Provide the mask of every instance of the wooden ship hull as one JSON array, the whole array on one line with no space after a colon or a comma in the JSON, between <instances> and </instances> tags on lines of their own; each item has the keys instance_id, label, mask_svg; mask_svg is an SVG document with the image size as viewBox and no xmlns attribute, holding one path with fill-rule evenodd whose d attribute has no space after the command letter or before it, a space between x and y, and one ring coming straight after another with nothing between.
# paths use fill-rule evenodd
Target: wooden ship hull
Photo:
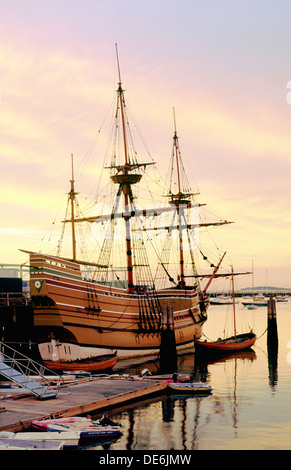
<instances>
[{"instance_id":1,"label":"wooden ship hull","mask_svg":"<svg viewBox=\"0 0 291 470\"><path fill-rule=\"evenodd\" d=\"M129 294L127 290L108 286L92 281L85 280L82 274L80 264L57 257L30 252L31 280L31 296L34 308L34 325L38 329L39 349L43 361L69 361L117 352L118 357L142 356L159 352L161 332L160 312L150 309L152 297L150 293L142 295L136 294ZM154 292L161 307L168 301L174 309L174 327L177 349L186 348L194 344L194 336L200 337L206 317L200 310L198 291L194 289L167 289Z\"/></svg>"}]
</instances>

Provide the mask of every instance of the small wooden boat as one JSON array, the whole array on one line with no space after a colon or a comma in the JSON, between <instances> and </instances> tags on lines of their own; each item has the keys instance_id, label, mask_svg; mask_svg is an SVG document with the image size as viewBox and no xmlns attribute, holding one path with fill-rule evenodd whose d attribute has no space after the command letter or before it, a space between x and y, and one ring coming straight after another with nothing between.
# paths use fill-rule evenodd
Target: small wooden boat
<instances>
[{"instance_id":1,"label":"small wooden boat","mask_svg":"<svg viewBox=\"0 0 291 470\"><path fill-rule=\"evenodd\" d=\"M223 352L221 353L239 351L247 349L252 347L256 340L256 336L253 332L248 333L237 335L224 339L219 339L216 341L210 342L212 341L207 341L195 340L195 350L197 351L202 350L212 352L210 351Z\"/></svg>"},{"instance_id":2,"label":"small wooden boat","mask_svg":"<svg viewBox=\"0 0 291 470\"><path fill-rule=\"evenodd\" d=\"M67 362L63 361L43 361L45 366L49 369L57 371L88 371L88 372L109 370L117 363L118 357L116 353L115 354L98 356L90 358Z\"/></svg>"},{"instance_id":3,"label":"small wooden boat","mask_svg":"<svg viewBox=\"0 0 291 470\"><path fill-rule=\"evenodd\" d=\"M191 383L186 383L168 382L168 387L171 392L173 392L183 394L210 394L212 390L211 386L205 383L200 382L196 383L190 382Z\"/></svg>"},{"instance_id":4,"label":"small wooden boat","mask_svg":"<svg viewBox=\"0 0 291 470\"><path fill-rule=\"evenodd\" d=\"M62 450L64 446L64 441L58 440L44 441L27 439L6 438L2 438L4 439L0 439L0 450Z\"/></svg>"},{"instance_id":5,"label":"small wooden boat","mask_svg":"<svg viewBox=\"0 0 291 470\"><path fill-rule=\"evenodd\" d=\"M194 338L194 343L195 349L199 354L199 351L209 352L216 353L226 353L248 349L255 343L256 339L256 335L251 331L248 333L237 334L236 329L236 317L234 295L233 268L232 270L232 283L233 305L233 325L234 335L230 337L223 339L219 338L218 340L214 341L204 341Z\"/></svg>"}]
</instances>

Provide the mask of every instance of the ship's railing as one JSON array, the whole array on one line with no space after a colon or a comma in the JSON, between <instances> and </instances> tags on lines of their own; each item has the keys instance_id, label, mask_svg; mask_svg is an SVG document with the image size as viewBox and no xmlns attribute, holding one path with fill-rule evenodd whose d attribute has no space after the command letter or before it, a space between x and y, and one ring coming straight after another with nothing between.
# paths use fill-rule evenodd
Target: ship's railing
<instances>
[{"instance_id":1,"label":"ship's railing","mask_svg":"<svg viewBox=\"0 0 291 470\"><path fill-rule=\"evenodd\" d=\"M30 301L30 295L29 293L17 292L1 292L0 295L0 306L4 306L17 305L15 304L22 305L28 305Z\"/></svg>"}]
</instances>

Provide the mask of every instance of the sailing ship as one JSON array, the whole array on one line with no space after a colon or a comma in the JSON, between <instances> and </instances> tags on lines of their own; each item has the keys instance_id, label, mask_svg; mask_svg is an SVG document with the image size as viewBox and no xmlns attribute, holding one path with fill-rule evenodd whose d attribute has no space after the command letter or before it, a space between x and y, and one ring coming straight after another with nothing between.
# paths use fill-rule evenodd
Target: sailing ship
<instances>
[{"instance_id":1,"label":"sailing ship","mask_svg":"<svg viewBox=\"0 0 291 470\"><path fill-rule=\"evenodd\" d=\"M207 290L221 263L212 265L214 269L205 288L201 288L192 252L193 232L203 223L188 224L188 212L199 207L194 198L196 194L182 188L182 172L181 153L175 124L172 151L172 158L177 174L177 191L168 190L166 206L144 209L137 205L133 188L138 186L145 172L153 161L139 163L135 149L131 145L131 135L125 95L122 85L117 47L118 84L114 127L123 137L122 161L114 152L109 168L111 185L116 188L111 213L81 217L75 216L76 198L73 159L71 186L68 201L71 215L62 222L71 226L72 256L67 257L28 251L30 268L30 289L34 312L34 324L37 329L40 354L46 363L82 360L92 357L117 354L118 358L158 355L160 346L162 311L170 305L174 313L174 329L177 350L193 346L194 337L201 337L203 325L207 319L208 296ZM144 228L149 219L157 221L162 214L171 214L171 223L164 230L165 238L173 240L172 233L177 231L179 275L176 279L172 276L169 262L165 260L169 252L164 241L163 258L157 253L148 230ZM82 223L108 224L97 262L83 261L77 254L75 228ZM114 254L116 227L121 222L124 228L124 236L118 239L123 243L125 267L120 267ZM157 258L157 272L162 272L166 284L158 289L151 267L153 257ZM186 263L184 245L189 242L188 257L190 262ZM149 256L146 247L148 240L151 251ZM221 221L213 225L221 225L229 222ZM185 272L190 267L190 275Z\"/></svg>"},{"instance_id":2,"label":"sailing ship","mask_svg":"<svg viewBox=\"0 0 291 470\"><path fill-rule=\"evenodd\" d=\"M235 297L234 292L233 267L231 268L232 276L232 287L233 309L233 328L234 332L233 336L223 339L220 338L215 341L203 341L200 339L195 339L195 348L197 352L216 353L231 353L236 351L240 351L251 348L254 344L256 340L256 336L252 331L245 333L237 334L236 323Z\"/></svg>"}]
</instances>

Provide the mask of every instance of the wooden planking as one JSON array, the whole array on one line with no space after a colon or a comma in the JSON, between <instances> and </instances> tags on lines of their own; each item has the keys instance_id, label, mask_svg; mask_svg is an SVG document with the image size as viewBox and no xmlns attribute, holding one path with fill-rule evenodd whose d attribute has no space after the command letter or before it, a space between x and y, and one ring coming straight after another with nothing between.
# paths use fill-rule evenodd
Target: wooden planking
<instances>
[{"instance_id":1,"label":"wooden planking","mask_svg":"<svg viewBox=\"0 0 291 470\"><path fill-rule=\"evenodd\" d=\"M58 394L57 398L43 401L34 398L25 396L17 398L2 398L2 404L5 409L1 414L0 419L0 430L18 432L29 428L33 420L75 416L76 415L89 413L93 411L103 411L110 408L121 405L159 393L163 393L167 387L167 381L159 381L155 382L146 380L136 381L125 379L120 380L108 379L95 379L88 381L66 386L62 388Z\"/></svg>"}]
</instances>

